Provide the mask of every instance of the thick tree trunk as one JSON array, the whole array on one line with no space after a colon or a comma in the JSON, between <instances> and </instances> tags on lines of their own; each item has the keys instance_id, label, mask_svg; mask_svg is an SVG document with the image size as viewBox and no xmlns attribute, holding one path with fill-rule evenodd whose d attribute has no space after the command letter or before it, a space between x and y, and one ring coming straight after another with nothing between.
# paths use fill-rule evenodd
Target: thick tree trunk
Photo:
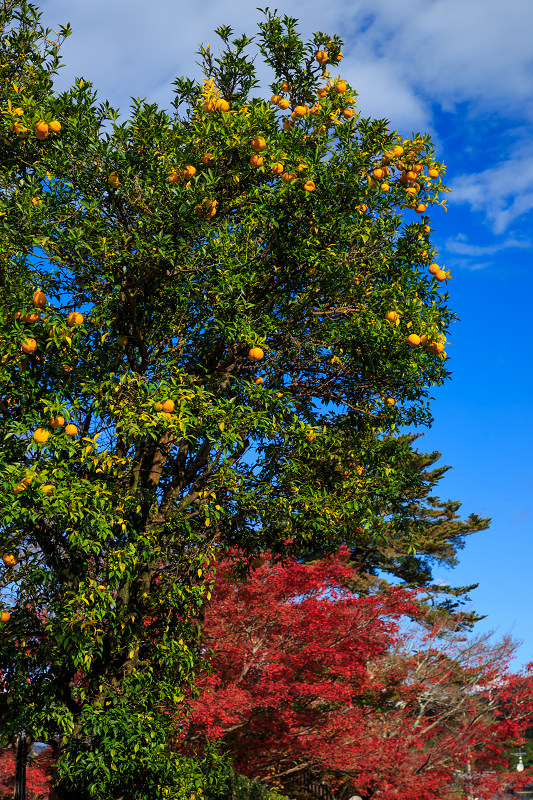
<instances>
[{"instance_id":1,"label":"thick tree trunk","mask_svg":"<svg viewBox=\"0 0 533 800\"><path fill-rule=\"evenodd\" d=\"M28 752L27 746L26 735L22 734L18 739L17 743L16 754L15 782L14 789L14 800L26 800L26 768Z\"/></svg>"}]
</instances>

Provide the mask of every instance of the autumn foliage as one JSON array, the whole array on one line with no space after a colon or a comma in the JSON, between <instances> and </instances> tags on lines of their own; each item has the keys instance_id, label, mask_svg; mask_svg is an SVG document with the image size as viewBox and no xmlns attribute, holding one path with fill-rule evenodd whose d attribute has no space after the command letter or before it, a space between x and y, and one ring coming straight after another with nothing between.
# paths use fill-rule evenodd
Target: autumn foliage
<instances>
[{"instance_id":1,"label":"autumn foliage","mask_svg":"<svg viewBox=\"0 0 533 800\"><path fill-rule=\"evenodd\" d=\"M218 564L212 604L205 617L204 644L211 652L212 672L199 679L199 697L193 702L191 723L180 743L185 752L199 752L206 737L218 739L244 774L288 790L304 770L367 798L426 800L448 797L467 779L467 764L479 791L488 783L494 791L516 777L506 762L506 743L518 740L533 717L532 675L512 676L507 669L514 646L507 640L491 645L486 639L461 637L448 625L427 624L413 591L395 588L361 597L345 588L354 576L346 547L333 557L309 564L292 561L285 566L266 559L248 582L235 584L229 562Z\"/></svg>"}]
</instances>

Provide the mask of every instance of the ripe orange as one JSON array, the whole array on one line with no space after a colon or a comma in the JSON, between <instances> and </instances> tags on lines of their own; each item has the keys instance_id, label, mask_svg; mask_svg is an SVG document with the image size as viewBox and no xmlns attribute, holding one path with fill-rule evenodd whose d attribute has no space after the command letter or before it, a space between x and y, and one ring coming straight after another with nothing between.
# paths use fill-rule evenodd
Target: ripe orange
<instances>
[{"instance_id":1,"label":"ripe orange","mask_svg":"<svg viewBox=\"0 0 533 800\"><path fill-rule=\"evenodd\" d=\"M22 341L21 348L22 352L27 354L32 353L36 350L37 346L36 340L32 338L27 338Z\"/></svg>"},{"instance_id":2,"label":"ripe orange","mask_svg":"<svg viewBox=\"0 0 533 800\"><path fill-rule=\"evenodd\" d=\"M440 271L440 268L438 264L434 263L428 267L428 269L429 273L435 275Z\"/></svg>"},{"instance_id":3,"label":"ripe orange","mask_svg":"<svg viewBox=\"0 0 533 800\"><path fill-rule=\"evenodd\" d=\"M415 334L411 334L408 338L408 342L412 347L419 345L421 341L419 336Z\"/></svg>"},{"instance_id":4,"label":"ripe orange","mask_svg":"<svg viewBox=\"0 0 533 800\"><path fill-rule=\"evenodd\" d=\"M228 101L227 101L223 99L220 99L216 101L215 106L216 110L217 110L224 113L228 111L230 107Z\"/></svg>"},{"instance_id":5,"label":"ripe orange","mask_svg":"<svg viewBox=\"0 0 533 800\"><path fill-rule=\"evenodd\" d=\"M430 168L428 171L428 174L430 178L437 178L439 175L440 174L438 169L434 168Z\"/></svg>"},{"instance_id":6,"label":"ripe orange","mask_svg":"<svg viewBox=\"0 0 533 800\"><path fill-rule=\"evenodd\" d=\"M309 112L309 107L306 105L299 105L295 107L294 113L295 113L297 117L305 117Z\"/></svg>"},{"instance_id":7,"label":"ripe orange","mask_svg":"<svg viewBox=\"0 0 533 800\"><path fill-rule=\"evenodd\" d=\"M205 215L206 220L207 219L211 219L217 212L217 200L208 200L207 203L207 207Z\"/></svg>"},{"instance_id":8,"label":"ripe orange","mask_svg":"<svg viewBox=\"0 0 533 800\"><path fill-rule=\"evenodd\" d=\"M356 210L361 214L365 214L368 209L367 205L363 203L356 206Z\"/></svg>"},{"instance_id":9,"label":"ripe orange","mask_svg":"<svg viewBox=\"0 0 533 800\"><path fill-rule=\"evenodd\" d=\"M17 560L14 554L10 553L5 553L2 558L3 562L6 567L13 567L17 564Z\"/></svg>"},{"instance_id":10,"label":"ripe orange","mask_svg":"<svg viewBox=\"0 0 533 800\"><path fill-rule=\"evenodd\" d=\"M416 174L420 174L423 170L423 165L421 164L417 164L413 166L413 170L412 171Z\"/></svg>"},{"instance_id":11,"label":"ripe orange","mask_svg":"<svg viewBox=\"0 0 533 800\"><path fill-rule=\"evenodd\" d=\"M45 444L48 439L50 435L49 431L43 428L39 428L34 431L32 438L35 442L39 444Z\"/></svg>"},{"instance_id":12,"label":"ripe orange","mask_svg":"<svg viewBox=\"0 0 533 800\"><path fill-rule=\"evenodd\" d=\"M272 167L272 171L275 175L279 175L283 173L284 168L282 164L280 162L276 162Z\"/></svg>"},{"instance_id":13,"label":"ripe orange","mask_svg":"<svg viewBox=\"0 0 533 800\"><path fill-rule=\"evenodd\" d=\"M250 163L252 167L257 168L261 167L263 164L264 159L261 155L255 154L250 157Z\"/></svg>"},{"instance_id":14,"label":"ripe orange","mask_svg":"<svg viewBox=\"0 0 533 800\"><path fill-rule=\"evenodd\" d=\"M390 187L388 183L383 183L382 185L381 183L380 190L383 192L388 192Z\"/></svg>"},{"instance_id":15,"label":"ripe orange","mask_svg":"<svg viewBox=\"0 0 533 800\"><path fill-rule=\"evenodd\" d=\"M3 623L4 623L9 621L11 615L10 614L8 611L2 611L0 615L0 622Z\"/></svg>"},{"instance_id":16,"label":"ripe orange","mask_svg":"<svg viewBox=\"0 0 533 800\"><path fill-rule=\"evenodd\" d=\"M66 435L70 437L74 437L78 435L78 429L76 425L73 424L69 424L66 426L64 431Z\"/></svg>"},{"instance_id":17,"label":"ripe orange","mask_svg":"<svg viewBox=\"0 0 533 800\"><path fill-rule=\"evenodd\" d=\"M215 156L211 153L207 153L203 155L202 160L202 164L208 166L212 166L215 162Z\"/></svg>"},{"instance_id":18,"label":"ripe orange","mask_svg":"<svg viewBox=\"0 0 533 800\"><path fill-rule=\"evenodd\" d=\"M32 197L31 200L32 205L35 206L41 205L43 202L44 201L40 198L36 197Z\"/></svg>"},{"instance_id":19,"label":"ripe orange","mask_svg":"<svg viewBox=\"0 0 533 800\"><path fill-rule=\"evenodd\" d=\"M304 190L308 192L311 192L315 190L315 183L311 180L309 180L305 182L304 186Z\"/></svg>"},{"instance_id":20,"label":"ripe orange","mask_svg":"<svg viewBox=\"0 0 533 800\"><path fill-rule=\"evenodd\" d=\"M441 270L440 270L435 274L435 278L440 282L441 282L447 279L447 275L445 271Z\"/></svg>"},{"instance_id":21,"label":"ripe orange","mask_svg":"<svg viewBox=\"0 0 533 800\"><path fill-rule=\"evenodd\" d=\"M64 416L58 415L51 419L49 423L51 428L55 430L63 426L65 422Z\"/></svg>"},{"instance_id":22,"label":"ripe orange","mask_svg":"<svg viewBox=\"0 0 533 800\"><path fill-rule=\"evenodd\" d=\"M345 118L347 119L351 119L353 117L354 113L352 109L347 108L345 109L344 109L342 113Z\"/></svg>"},{"instance_id":23,"label":"ripe orange","mask_svg":"<svg viewBox=\"0 0 533 800\"><path fill-rule=\"evenodd\" d=\"M73 368L71 365L67 364L62 364L62 368L64 372L71 372Z\"/></svg>"},{"instance_id":24,"label":"ripe orange","mask_svg":"<svg viewBox=\"0 0 533 800\"><path fill-rule=\"evenodd\" d=\"M82 325L84 320L83 315L78 312L72 312L68 315L67 322L68 326L73 327Z\"/></svg>"},{"instance_id":25,"label":"ripe orange","mask_svg":"<svg viewBox=\"0 0 533 800\"><path fill-rule=\"evenodd\" d=\"M418 203L414 208L415 212L419 214L420 214L424 213L427 207L426 204L422 203Z\"/></svg>"},{"instance_id":26,"label":"ripe orange","mask_svg":"<svg viewBox=\"0 0 533 800\"><path fill-rule=\"evenodd\" d=\"M255 383L257 385L263 385L264 381L264 379L260 376L256 378Z\"/></svg>"},{"instance_id":27,"label":"ripe orange","mask_svg":"<svg viewBox=\"0 0 533 800\"><path fill-rule=\"evenodd\" d=\"M377 168L373 170L372 174L373 178L377 179L378 180L384 177L384 173L383 169L379 168Z\"/></svg>"},{"instance_id":28,"label":"ripe orange","mask_svg":"<svg viewBox=\"0 0 533 800\"><path fill-rule=\"evenodd\" d=\"M328 58L327 54L324 50L320 50L316 53L315 57L318 63L323 64L327 62Z\"/></svg>"},{"instance_id":29,"label":"ripe orange","mask_svg":"<svg viewBox=\"0 0 533 800\"><path fill-rule=\"evenodd\" d=\"M399 157L403 154L404 150L405 149L401 146L397 145L398 146L394 146L393 150L395 155L398 157Z\"/></svg>"},{"instance_id":30,"label":"ripe orange","mask_svg":"<svg viewBox=\"0 0 533 800\"><path fill-rule=\"evenodd\" d=\"M293 126L293 124L292 120L288 119L284 119L283 122L283 129L287 131L291 129Z\"/></svg>"},{"instance_id":31,"label":"ripe orange","mask_svg":"<svg viewBox=\"0 0 533 800\"><path fill-rule=\"evenodd\" d=\"M17 484L16 488L14 490L14 494L16 495L20 493L26 489L28 485L23 482Z\"/></svg>"},{"instance_id":32,"label":"ripe orange","mask_svg":"<svg viewBox=\"0 0 533 800\"><path fill-rule=\"evenodd\" d=\"M275 105L278 105L281 99L282 98L278 95L274 94L271 98L271 102Z\"/></svg>"},{"instance_id":33,"label":"ripe orange","mask_svg":"<svg viewBox=\"0 0 533 800\"><path fill-rule=\"evenodd\" d=\"M42 140L48 137L49 133L49 125L44 121L40 121L37 125L35 129L35 134L37 139Z\"/></svg>"},{"instance_id":34,"label":"ripe orange","mask_svg":"<svg viewBox=\"0 0 533 800\"><path fill-rule=\"evenodd\" d=\"M266 147L266 142L264 138L260 136L256 137L252 140L251 145L252 149L256 152L260 152L262 150Z\"/></svg>"},{"instance_id":35,"label":"ripe orange","mask_svg":"<svg viewBox=\"0 0 533 800\"><path fill-rule=\"evenodd\" d=\"M33 293L32 301L35 307L40 308L44 308L46 304L47 300L46 299L46 295L42 291L38 290Z\"/></svg>"},{"instance_id":36,"label":"ripe orange","mask_svg":"<svg viewBox=\"0 0 533 800\"><path fill-rule=\"evenodd\" d=\"M323 87L317 90L317 94L320 98L324 98L327 96L328 92L328 87Z\"/></svg>"},{"instance_id":37,"label":"ripe orange","mask_svg":"<svg viewBox=\"0 0 533 800\"><path fill-rule=\"evenodd\" d=\"M196 175L197 171L195 167L191 165L188 165L182 172L183 177L187 179L193 178Z\"/></svg>"},{"instance_id":38,"label":"ripe orange","mask_svg":"<svg viewBox=\"0 0 533 800\"><path fill-rule=\"evenodd\" d=\"M118 188L120 182L119 178L115 172L112 172L108 177L108 183L110 187L114 189Z\"/></svg>"},{"instance_id":39,"label":"ripe orange","mask_svg":"<svg viewBox=\"0 0 533 800\"><path fill-rule=\"evenodd\" d=\"M337 91L340 95L341 94L345 93L347 89L347 84L343 81L339 81L341 82L336 83L334 87L336 92Z\"/></svg>"},{"instance_id":40,"label":"ripe orange","mask_svg":"<svg viewBox=\"0 0 533 800\"><path fill-rule=\"evenodd\" d=\"M281 110L285 110L289 108L289 100L286 98L281 98L278 104L278 105Z\"/></svg>"},{"instance_id":41,"label":"ripe orange","mask_svg":"<svg viewBox=\"0 0 533 800\"><path fill-rule=\"evenodd\" d=\"M46 495L48 496L52 494L54 487L52 484L46 484L41 486L41 492Z\"/></svg>"},{"instance_id":42,"label":"ripe orange","mask_svg":"<svg viewBox=\"0 0 533 800\"><path fill-rule=\"evenodd\" d=\"M49 130L53 132L54 133L59 133L61 130L61 123L57 120L53 120L53 121L49 123Z\"/></svg>"},{"instance_id":43,"label":"ripe orange","mask_svg":"<svg viewBox=\"0 0 533 800\"><path fill-rule=\"evenodd\" d=\"M310 108L310 113L314 115L319 114L322 108L323 107L319 104L316 104Z\"/></svg>"},{"instance_id":44,"label":"ripe orange","mask_svg":"<svg viewBox=\"0 0 533 800\"><path fill-rule=\"evenodd\" d=\"M395 405L395 398L391 397L387 397L385 401L388 405L393 406Z\"/></svg>"},{"instance_id":45,"label":"ripe orange","mask_svg":"<svg viewBox=\"0 0 533 800\"><path fill-rule=\"evenodd\" d=\"M429 225L425 225L423 229L426 234L429 234L431 231L431 229Z\"/></svg>"},{"instance_id":46,"label":"ripe orange","mask_svg":"<svg viewBox=\"0 0 533 800\"><path fill-rule=\"evenodd\" d=\"M290 183L297 178L297 174L295 172L291 172L289 173L285 172L282 176L283 181L287 183Z\"/></svg>"},{"instance_id":47,"label":"ripe orange","mask_svg":"<svg viewBox=\"0 0 533 800\"><path fill-rule=\"evenodd\" d=\"M258 361L261 360L264 356L264 352L261 348L257 347L255 347L249 350L248 357L252 360Z\"/></svg>"},{"instance_id":48,"label":"ripe orange","mask_svg":"<svg viewBox=\"0 0 533 800\"><path fill-rule=\"evenodd\" d=\"M172 169L169 178L168 177L169 182L174 183L178 183L180 179L180 176L178 172L174 169Z\"/></svg>"},{"instance_id":49,"label":"ripe orange","mask_svg":"<svg viewBox=\"0 0 533 800\"><path fill-rule=\"evenodd\" d=\"M342 60L343 56L343 53L341 52L340 51L336 58L337 62L338 61Z\"/></svg>"},{"instance_id":50,"label":"ripe orange","mask_svg":"<svg viewBox=\"0 0 533 800\"><path fill-rule=\"evenodd\" d=\"M286 92L290 91L289 90L289 85L287 81L283 81L280 88L281 88L281 91Z\"/></svg>"},{"instance_id":51,"label":"ripe orange","mask_svg":"<svg viewBox=\"0 0 533 800\"><path fill-rule=\"evenodd\" d=\"M162 411L163 411L167 413L172 413L174 410L175 406L175 402L171 399L166 399L162 404Z\"/></svg>"},{"instance_id":52,"label":"ripe orange","mask_svg":"<svg viewBox=\"0 0 533 800\"><path fill-rule=\"evenodd\" d=\"M40 313L36 312L32 312L34 313L26 313L21 317L21 321L28 323L33 323L40 319Z\"/></svg>"},{"instance_id":53,"label":"ripe orange","mask_svg":"<svg viewBox=\"0 0 533 800\"><path fill-rule=\"evenodd\" d=\"M390 311L385 314L385 319L390 322L396 322L399 320L399 316L397 312L395 311Z\"/></svg>"}]
</instances>

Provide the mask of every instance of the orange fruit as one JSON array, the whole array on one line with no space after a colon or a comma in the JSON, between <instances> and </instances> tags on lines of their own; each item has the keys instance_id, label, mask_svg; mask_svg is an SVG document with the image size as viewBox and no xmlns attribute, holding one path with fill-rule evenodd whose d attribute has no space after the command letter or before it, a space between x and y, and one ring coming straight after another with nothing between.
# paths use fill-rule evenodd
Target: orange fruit
<instances>
[{"instance_id":1,"label":"orange fruit","mask_svg":"<svg viewBox=\"0 0 533 800\"><path fill-rule=\"evenodd\" d=\"M255 347L249 350L248 357L251 359L257 361L261 360L264 356L264 352L261 348L257 347Z\"/></svg>"},{"instance_id":2,"label":"orange fruit","mask_svg":"<svg viewBox=\"0 0 533 800\"><path fill-rule=\"evenodd\" d=\"M397 312L395 311L390 311L385 314L385 319L390 322L396 322L399 320L399 316Z\"/></svg>"},{"instance_id":3,"label":"orange fruit","mask_svg":"<svg viewBox=\"0 0 533 800\"><path fill-rule=\"evenodd\" d=\"M163 404L159 402L155 402L154 405L154 410L157 412L161 412L163 409Z\"/></svg>"},{"instance_id":4,"label":"orange fruit","mask_svg":"<svg viewBox=\"0 0 533 800\"><path fill-rule=\"evenodd\" d=\"M415 166L414 164L412 171L416 174L420 174L423 170L423 165L421 164L416 164Z\"/></svg>"},{"instance_id":5,"label":"orange fruit","mask_svg":"<svg viewBox=\"0 0 533 800\"><path fill-rule=\"evenodd\" d=\"M118 188L120 182L119 178L116 173L117 172L112 172L108 177L108 183L110 187L114 189Z\"/></svg>"},{"instance_id":6,"label":"orange fruit","mask_svg":"<svg viewBox=\"0 0 533 800\"><path fill-rule=\"evenodd\" d=\"M323 64L327 62L328 58L327 54L324 50L320 50L316 53L315 57L318 63Z\"/></svg>"},{"instance_id":7,"label":"orange fruit","mask_svg":"<svg viewBox=\"0 0 533 800\"><path fill-rule=\"evenodd\" d=\"M334 87L336 92L337 91L340 95L341 94L345 93L347 89L347 84L343 81L339 81L341 82L336 83Z\"/></svg>"},{"instance_id":8,"label":"orange fruit","mask_svg":"<svg viewBox=\"0 0 533 800\"><path fill-rule=\"evenodd\" d=\"M16 495L20 493L26 489L27 487L27 485L25 483L21 482L20 484L19 482L14 490L14 494Z\"/></svg>"},{"instance_id":9,"label":"orange fruit","mask_svg":"<svg viewBox=\"0 0 533 800\"><path fill-rule=\"evenodd\" d=\"M385 401L387 405L394 406L395 404L395 398L391 397L387 397Z\"/></svg>"},{"instance_id":10,"label":"orange fruit","mask_svg":"<svg viewBox=\"0 0 533 800\"><path fill-rule=\"evenodd\" d=\"M427 207L426 204L422 203L418 203L415 207L414 209L416 213L420 214L424 213Z\"/></svg>"},{"instance_id":11,"label":"orange fruit","mask_svg":"<svg viewBox=\"0 0 533 800\"><path fill-rule=\"evenodd\" d=\"M228 101L227 101L223 99L220 99L216 101L215 106L216 110L217 110L224 113L228 111L230 107Z\"/></svg>"},{"instance_id":12,"label":"orange fruit","mask_svg":"<svg viewBox=\"0 0 533 800\"><path fill-rule=\"evenodd\" d=\"M71 365L67 364L62 364L62 368L64 372L71 372L73 368Z\"/></svg>"},{"instance_id":13,"label":"orange fruit","mask_svg":"<svg viewBox=\"0 0 533 800\"><path fill-rule=\"evenodd\" d=\"M285 110L289 108L289 100L285 98L281 98L278 104L278 105L281 110Z\"/></svg>"},{"instance_id":14,"label":"orange fruit","mask_svg":"<svg viewBox=\"0 0 533 800\"><path fill-rule=\"evenodd\" d=\"M440 271L440 267L436 263L432 263L428 268L429 273L435 275Z\"/></svg>"},{"instance_id":15,"label":"orange fruit","mask_svg":"<svg viewBox=\"0 0 533 800\"><path fill-rule=\"evenodd\" d=\"M395 156L400 157L403 153L404 152L404 148L402 146L398 145L396 146L394 146L393 151Z\"/></svg>"},{"instance_id":16,"label":"orange fruit","mask_svg":"<svg viewBox=\"0 0 533 800\"><path fill-rule=\"evenodd\" d=\"M297 174L295 172L291 172L289 173L285 172L282 176L283 181L287 183L290 183L297 178Z\"/></svg>"},{"instance_id":17,"label":"orange fruit","mask_svg":"<svg viewBox=\"0 0 533 800\"><path fill-rule=\"evenodd\" d=\"M54 489L54 486L50 484L46 484L41 486L41 492L47 496L51 495Z\"/></svg>"},{"instance_id":18,"label":"orange fruit","mask_svg":"<svg viewBox=\"0 0 533 800\"><path fill-rule=\"evenodd\" d=\"M353 117L354 113L352 109L347 108L345 109L344 109L342 113L345 118L347 119L351 119Z\"/></svg>"},{"instance_id":19,"label":"orange fruit","mask_svg":"<svg viewBox=\"0 0 533 800\"><path fill-rule=\"evenodd\" d=\"M250 163L252 167L257 168L261 167L263 164L264 158L256 153L250 157Z\"/></svg>"},{"instance_id":20,"label":"orange fruit","mask_svg":"<svg viewBox=\"0 0 533 800\"><path fill-rule=\"evenodd\" d=\"M40 205L44 202L43 201L41 198L36 197L32 197L31 200L32 205L35 206Z\"/></svg>"},{"instance_id":21,"label":"orange fruit","mask_svg":"<svg viewBox=\"0 0 533 800\"><path fill-rule=\"evenodd\" d=\"M377 180L381 179L384 175L383 169L379 168L377 168L373 170L372 175Z\"/></svg>"},{"instance_id":22,"label":"orange fruit","mask_svg":"<svg viewBox=\"0 0 533 800\"><path fill-rule=\"evenodd\" d=\"M321 111L322 107L320 104L316 104L310 108L310 113L314 115L318 114Z\"/></svg>"},{"instance_id":23,"label":"orange fruit","mask_svg":"<svg viewBox=\"0 0 533 800\"><path fill-rule=\"evenodd\" d=\"M304 190L308 192L311 192L315 190L315 183L311 180L309 180L305 182L304 186Z\"/></svg>"},{"instance_id":24,"label":"orange fruit","mask_svg":"<svg viewBox=\"0 0 533 800\"><path fill-rule=\"evenodd\" d=\"M21 319L23 322L30 323L36 322L40 318L40 314L38 312L35 312L31 313L27 313L22 316Z\"/></svg>"},{"instance_id":25,"label":"orange fruit","mask_svg":"<svg viewBox=\"0 0 533 800\"><path fill-rule=\"evenodd\" d=\"M37 346L36 340L32 338L25 338L21 344L21 348L22 352L27 354L32 353L36 350Z\"/></svg>"},{"instance_id":26,"label":"orange fruit","mask_svg":"<svg viewBox=\"0 0 533 800\"><path fill-rule=\"evenodd\" d=\"M188 165L182 172L183 177L187 179L193 178L196 175L197 171L195 167L191 165Z\"/></svg>"},{"instance_id":27,"label":"orange fruit","mask_svg":"<svg viewBox=\"0 0 533 800\"><path fill-rule=\"evenodd\" d=\"M208 200L205 216L206 219L211 219L217 212L217 201L215 200L210 200L209 202Z\"/></svg>"},{"instance_id":28,"label":"orange fruit","mask_svg":"<svg viewBox=\"0 0 533 800\"><path fill-rule=\"evenodd\" d=\"M68 326L71 327L79 326L83 324L84 319L81 313L77 312L72 312L68 315L67 322Z\"/></svg>"},{"instance_id":29,"label":"orange fruit","mask_svg":"<svg viewBox=\"0 0 533 800\"><path fill-rule=\"evenodd\" d=\"M324 98L327 96L328 92L328 88L327 87L323 87L317 90L317 94L320 98Z\"/></svg>"},{"instance_id":30,"label":"orange fruit","mask_svg":"<svg viewBox=\"0 0 533 800\"><path fill-rule=\"evenodd\" d=\"M77 426L71 423L66 426L64 431L66 435L70 437L74 437L78 435L78 430Z\"/></svg>"},{"instance_id":31,"label":"orange fruit","mask_svg":"<svg viewBox=\"0 0 533 800\"><path fill-rule=\"evenodd\" d=\"M9 621L11 614L7 611L2 611L0 614L0 623L4 623Z\"/></svg>"},{"instance_id":32,"label":"orange fruit","mask_svg":"<svg viewBox=\"0 0 533 800\"><path fill-rule=\"evenodd\" d=\"M175 402L171 399L166 399L162 404L162 411L163 411L167 413L172 413L174 410L175 406Z\"/></svg>"},{"instance_id":33,"label":"orange fruit","mask_svg":"<svg viewBox=\"0 0 533 800\"><path fill-rule=\"evenodd\" d=\"M263 385L264 381L264 379L260 376L256 378L255 383L257 385Z\"/></svg>"},{"instance_id":34,"label":"orange fruit","mask_svg":"<svg viewBox=\"0 0 533 800\"><path fill-rule=\"evenodd\" d=\"M294 112L298 117L302 117L306 116L309 112L309 107L306 105L298 105L297 107L296 105Z\"/></svg>"},{"instance_id":35,"label":"orange fruit","mask_svg":"<svg viewBox=\"0 0 533 800\"><path fill-rule=\"evenodd\" d=\"M272 171L275 175L279 175L283 173L284 168L282 164L280 162L276 162L272 167Z\"/></svg>"},{"instance_id":36,"label":"orange fruit","mask_svg":"<svg viewBox=\"0 0 533 800\"><path fill-rule=\"evenodd\" d=\"M287 131L291 129L293 126L293 124L292 120L288 119L284 119L283 122L283 129Z\"/></svg>"},{"instance_id":37,"label":"orange fruit","mask_svg":"<svg viewBox=\"0 0 533 800\"><path fill-rule=\"evenodd\" d=\"M431 231L431 229L429 225L425 225L423 229L426 234L429 234Z\"/></svg>"},{"instance_id":38,"label":"orange fruit","mask_svg":"<svg viewBox=\"0 0 533 800\"><path fill-rule=\"evenodd\" d=\"M390 187L388 183L382 183L380 186L380 190L385 193L386 192L388 192Z\"/></svg>"},{"instance_id":39,"label":"orange fruit","mask_svg":"<svg viewBox=\"0 0 533 800\"><path fill-rule=\"evenodd\" d=\"M440 270L435 274L435 278L440 282L441 282L447 279L447 275L445 271L441 270Z\"/></svg>"},{"instance_id":40,"label":"orange fruit","mask_svg":"<svg viewBox=\"0 0 533 800\"><path fill-rule=\"evenodd\" d=\"M359 214L365 214L368 209L367 205L363 203L355 207Z\"/></svg>"},{"instance_id":41,"label":"orange fruit","mask_svg":"<svg viewBox=\"0 0 533 800\"><path fill-rule=\"evenodd\" d=\"M35 442L39 444L45 444L48 439L50 435L49 431L43 428L39 428L34 431L32 438Z\"/></svg>"},{"instance_id":42,"label":"orange fruit","mask_svg":"<svg viewBox=\"0 0 533 800\"><path fill-rule=\"evenodd\" d=\"M49 130L55 133L59 133L61 130L61 123L57 120L53 120L53 121L49 123Z\"/></svg>"},{"instance_id":43,"label":"orange fruit","mask_svg":"<svg viewBox=\"0 0 533 800\"><path fill-rule=\"evenodd\" d=\"M169 178L168 177L169 182L174 183L178 183L180 179L180 176L178 172L174 169L172 169Z\"/></svg>"},{"instance_id":44,"label":"orange fruit","mask_svg":"<svg viewBox=\"0 0 533 800\"><path fill-rule=\"evenodd\" d=\"M42 291L38 290L33 293L32 301L35 307L40 308L44 308L46 305L47 300L46 299L46 295Z\"/></svg>"},{"instance_id":45,"label":"orange fruit","mask_svg":"<svg viewBox=\"0 0 533 800\"><path fill-rule=\"evenodd\" d=\"M14 554L10 553L5 553L2 558L3 562L6 567L13 567L17 564L17 560Z\"/></svg>"},{"instance_id":46,"label":"orange fruit","mask_svg":"<svg viewBox=\"0 0 533 800\"><path fill-rule=\"evenodd\" d=\"M281 99L282 98L278 95L274 94L271 98L271 102L275 105L278 105Z\"/></svg>"},{"instance_id":47,"label":"orange fruit","mask_svg":"<svg viewBox=\"0 0 533 800\"><path fill-rule=\"evenodd\" d=\"M55 430L63 426L65 422L64 416L58 415L51 419L49 423L50 427L54 429Z\"/></svg>"},{"instance_id":48,"label":"orange fruit","mask_svg":"<svg viewBox=\"0 0 533 800\"><path fill-rule=\"evenodd\" d=\"M211 153L207 153L203 155L202 160L202 164L208 166L212 166L215 162L215 156Z\"/></svg>"},{"instance_id":49,"label":"orange fruit","mask_svg":"<svg viewBox=\"0 0 533 800\"><path fill-rule=\"evenodd\" d=\"M252 149L256 152L260 152L261 150L265 149L266 145L266 142L264 138L260 136L259 136L257 137L256 137L252 140L251 145Z\"/></svg>"},{"instance_id":50,"label":"orange fruit","mask_svg":"<svg viewBox=\"0 0 533 800\"><path fill-rule=\"evenodd\" d=\"M434 168L430 168L428 171L428 174L430 178L437 178L439 175L440 174L438 169Z\"/></svg>"},{"instance_id":51,"label":"orange fruit","mask_svg":"<svg viewBox=\"0 0 533 800\"><path fill-rule=\"evenodd\" d=\"M43 140L48 137L49 133L49 125L44 121L40 121L36 126L35 131L36 139Z\"/></svg>"},{"instance_id":52,"label":"orange fruit","mask_svg":"<svg viewBox=\"0 0 533 800\"><path fill-rule=\"evenodd\" d=\"M340 51L336 58L337 62L338 61L342 60L343 56L343 53L341 52Z\"/></svg>"},{"instance_id":53,"label":"orange fruit","mask_svg":"<svg viewBox=\"0 0 533 800\"><path fill-rule=\"evenodd\" d=\"M415 334L411 334L408 338L408 342L412 347L419 345L421 341L419 336Z\"/></svg>"},{"instance_id":54,"label":"orange fruit","mask_svg":"<svg viewBox=\"0 0 533 800\"><path fill-rule=\"evenodd\" d=\"M290 91L289 90L289 85L287 81L283 81L280 88L281 88L281 91L286 92Z\"/></svg>"}]
</instances>

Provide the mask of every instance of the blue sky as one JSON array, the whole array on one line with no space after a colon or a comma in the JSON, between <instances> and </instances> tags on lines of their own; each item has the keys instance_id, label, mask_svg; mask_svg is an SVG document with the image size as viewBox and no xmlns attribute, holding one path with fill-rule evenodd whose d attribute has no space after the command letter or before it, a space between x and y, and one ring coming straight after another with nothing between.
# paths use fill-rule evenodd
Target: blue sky
<instances>
[{"instance_id":1,"label":"blue sky","mask_svg":"<svg viewBox=\"0 0 533 800\"><path fill-rule=\"evenodd\" d=\"M303 4L291 1L276 4L279 11L299 18L304 36L316 30L338 33L345 39L344 59L338 71L359 91L359 110L365 115L386 118L404 137L423 130L432 133L438 159L447 163L446 180L451 189L448 214L439 208L431 214L440 265L452 270L451 304L461 320L452 329L449 365L453 375L446 386L436 390L433 405L434 424L420 442L420 449L442 451L444 463L454 466L440 485L439 496L463 502L463 512L493 517L490 530L471 537L453 574L438 571L436 576L457 584L481 583L472 596L474 608L489 617L478 628L509 632L522 641L516 666L533 660L533 624L530 620L530 590L533 555L533 472L530 453L533 382L531 375L533 240L533 49L530 35L533 28L532 0L353 0L309 1ZM65 88L77 76L93 81L101 99L108 99L126 112L132 95L169 107L172 79L181 74L200 78L195 55L199 42L217 44L213 31L219 24L231 24L237 33L254 34L260 16L255 4L223 0L195 4L166 0L93 0L89 3L73 3L69 0L42 0L43 22L52 27L70 21L75 32L62 49L65 63L56 87Z\"/></svg>"}]
</instances>

